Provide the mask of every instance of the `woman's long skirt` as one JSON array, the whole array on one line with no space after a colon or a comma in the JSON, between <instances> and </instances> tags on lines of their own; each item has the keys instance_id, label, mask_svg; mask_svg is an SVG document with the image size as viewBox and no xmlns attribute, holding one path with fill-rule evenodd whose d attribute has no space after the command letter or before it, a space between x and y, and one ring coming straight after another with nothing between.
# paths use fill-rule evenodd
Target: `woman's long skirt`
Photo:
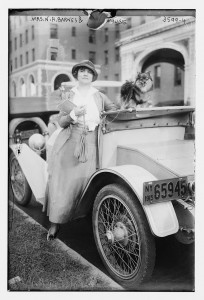
<instances>
[{"instance_id":1,"label":"woman's long skirt","mask_svg":"<svg viewBox=\"0 0 204 300\"><path fill-rule=\"evenodd\" d=\"M97 130L90 132L86 135L88 150L88 160L84 163L79 162L77 158L74 155L76 144L79 143L80 137L83 129L74 125L71 130L71 134L69 138L58 152L52 151L53 154L50 159L52 167L50 169L48 183L47 195L43 211L47 210L50 222L62 224L70 221L73 217L74 211L87 183L91 176L96 170ZM60 133L55 143L60 142Z\"/></svg>"}]
</instances>

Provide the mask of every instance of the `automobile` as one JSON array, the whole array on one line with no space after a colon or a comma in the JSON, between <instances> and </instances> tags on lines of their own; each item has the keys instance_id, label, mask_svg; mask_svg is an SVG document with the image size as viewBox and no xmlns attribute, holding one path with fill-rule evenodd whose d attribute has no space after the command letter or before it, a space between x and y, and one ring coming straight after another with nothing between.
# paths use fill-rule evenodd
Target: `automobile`
<instances>
[{"instance_id":1,"label":"automobile","mask_svg":"<svg viewBox=\"0 0 204 300\"><path fill-rule=\"evenodd\" d=\"M27 143L30 136L35 133L39 133L44 135L48 135L48 131L47 124L48 126L50 116L54 115L58 113L57 106L59 103L59 97L15 97L9 99L9 144L20 143Z\"/></svg>"},{"instance_id":2,"label":"automobile","mask_svg":"<svg viewBox=\"0 0 204 300\"><path fill-rule=\"evenodd\" d=\"M9 97L9 144L18 143L16 142L24 143L28 144L28 140L31 135L35 133L39 133L45 136L49 134L49 129L46 125L51 124L50 119L55 116L58 112L57 106L63 98L64 93L76 84L75 80L68 82L62 82L60 88L60 89L54 91L50 94L46 96L42 97ZM98 80L97 82L93 82L93 86L97 87L100 90L120 88L123 82L117 81L107 81Z\"/></svg>"},{"instance_id":3,"label":"automobile","mask_svg":"<svg viewBox=\"0 0 204 300\"><path fill-rule=\"evenodd\" d=\"M133 108L102 113L102 121L98 130L100 137L99 141L102 146L98 147L99 167L91 176L83 192L73 213L72 220L84 217L91 216L94 237L98 252L107 270L112 278L126 289L137 289L144 282L149 280L154 269L156 253L155 239L173 235L181 244L190 244L194 242L195 180L194 176L195 162L194 115L195 108L191 106L170 106L166 107ZM32 143L16 140L10 144L10 181L15 201L22 206L28 205L32 194L39 203L43 204L47 181L47 160L52 147L61 128L57 128L50 136L46 135L44 146L38 139L34 140L35 147ZM43 132L32 132L38 135Z\"/></svg>"}]
</instances>

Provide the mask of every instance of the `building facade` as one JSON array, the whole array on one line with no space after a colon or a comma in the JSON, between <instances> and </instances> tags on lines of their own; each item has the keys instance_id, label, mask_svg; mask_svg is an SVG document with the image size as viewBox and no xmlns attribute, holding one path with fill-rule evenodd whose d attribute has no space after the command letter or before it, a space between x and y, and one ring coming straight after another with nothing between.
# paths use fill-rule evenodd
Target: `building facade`
<instances>
[{"instance_id":1,"label":"building facade","mask_svg":"<svg viewBox=\"0 0 204 300\"><path fill-rule=\"evenodd\" d=\"M153 82L153 90L149 92L149 96L154 106L173 105L195 105L195 18L187 16L181 17L151 17L145 16L142 24L134 24L135 18L132 18L132 27L125 31L121 32L121 40L117 43L120 48L121 64L121 77L123 82L128 78L134 81L135 77L137 76L137 72L151 71Z\"/></svg>"},{"instance_id":2,"label":"building facade","mask_svg":"<svg viewBox=\"0 0 204 300\"><path fill-rule=\"evenodd\" d=\"M99 80L108 80L120 81L120 63L119 48L114 46L115 42L120 38L120 25L108 23L102 30L96 31L89 29L86 25L87 17L70 17L71 22L55 22L56 18L46 19L47 17L42 18L27 16L10 16L10 33L9 37L10 41L10 58L9 67L10 97L48 96L60 87L62 82L75 81L71 73L72 67L81 60L88 59L94 63L99 74ZM113 89L112 97L115 91Z\"/></svg>"},{"instance_id":3,"label":"building facade","mask_svg":"<svg viewBox=\"0 0 204 300\"><path fill-rule=\"evenodd\" d=\"M71 73L72 66L83 59L89 59L94 63L99 74L98 80L115 81L135 80L138 72L151 71L153 82L153 89L147 94L155 106L172 105L195 104L195 17L180 17L134 16L124 16L125 22L121 23L112 21L108 22L99 30L95 31L90 29L86 26L87 16L68 17L60 21L54 17L10 16L10 31L9 38L10 42L9 69L9 81L10 87L9 92L11 97L49 96L60 87L62 82L75 81ZM119 88L106 89L102 89L112 99L119 94Z\"/></svg>"}]
</instances>

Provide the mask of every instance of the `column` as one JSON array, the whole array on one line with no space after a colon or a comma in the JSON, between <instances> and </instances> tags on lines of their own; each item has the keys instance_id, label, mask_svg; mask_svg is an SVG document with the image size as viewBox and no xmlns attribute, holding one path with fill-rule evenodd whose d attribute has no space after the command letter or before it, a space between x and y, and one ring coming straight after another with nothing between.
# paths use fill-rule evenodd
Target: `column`
<instances>
[{"instance_id":1,"label":"column","mask_svg":"<svg viewBox=\"0 0 204 300\"><path fill-rule=\"evenodd\" d=\"M133 56L132 52L126 52L122 54L121 55L121 79L124 83L125 80L129 80L132 79L132 71L134 60L133 61Z\"/></svg>"},{"instance_id":2,"label":"column","mask_svg":"<svg viewBox=\"0 0 204 300\"><path fill-rule=\"evenodd\" d=\"M38 67L37 74L37 80L36 84L37 92L37 96L40 97L42 96L42 89L41 85L42 81L42 74L41 69L42 68Z\"/></svg>"}]
</instances>

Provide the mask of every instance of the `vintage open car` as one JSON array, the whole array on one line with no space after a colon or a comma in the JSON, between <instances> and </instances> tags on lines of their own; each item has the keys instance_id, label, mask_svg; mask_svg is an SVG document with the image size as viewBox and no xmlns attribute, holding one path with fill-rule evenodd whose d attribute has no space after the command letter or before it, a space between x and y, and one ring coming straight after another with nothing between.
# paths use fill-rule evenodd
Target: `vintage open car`
<instances>
[{"instance_id":1,"label":"vintage open car","mask_svg":"<svg viewBox=\"0 0 204 300\"><path fill-rule=\"evenodd\" d=\"M102 125L99 128L102 146L99 154L100 160L99 168L90 178L74 212L73 219L80 218L91 214L94 237L98 251L105 266L113 279L126 288L135 289L143 282L149 279L154 269L156 251L155 246L155 237L165 237L173 234L181 243L188 244L194 242L194 206L195 202L194 161L195 148L193 135L194 119L194 108L189 106L143 108L103 113ZM31 147L26 143L11 143L10 168L11 185L16 203L27 206L33 193L37 201L43 203L47 180L47 163L46 159L58 133L62 129L56 129L52 135L47 137L45 147L41 144L41 150Z\"/></svg>"}]
</instances>

